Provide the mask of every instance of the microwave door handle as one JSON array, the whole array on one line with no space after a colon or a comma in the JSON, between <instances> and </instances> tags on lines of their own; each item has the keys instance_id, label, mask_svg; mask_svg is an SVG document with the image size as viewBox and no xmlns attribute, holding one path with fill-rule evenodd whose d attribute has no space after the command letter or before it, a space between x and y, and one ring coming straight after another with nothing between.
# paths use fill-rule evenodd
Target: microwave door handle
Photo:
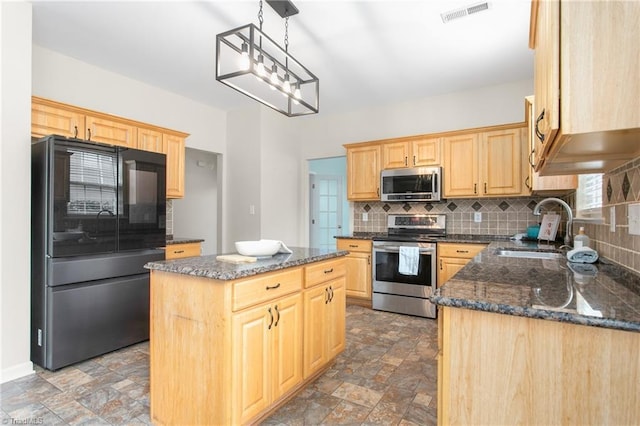
<instances>
[{"instance_id":1,"label":"microwave door handle","mask_svg":"<svg viewBox=\"0 0 640 426\"><path fill-rule=\"evenodd\" d=\"M437 181L438 177L436 172L435 170L432 174L432 193L439 193L438 189L438 183Z\"/></svg>"}]
</instances>

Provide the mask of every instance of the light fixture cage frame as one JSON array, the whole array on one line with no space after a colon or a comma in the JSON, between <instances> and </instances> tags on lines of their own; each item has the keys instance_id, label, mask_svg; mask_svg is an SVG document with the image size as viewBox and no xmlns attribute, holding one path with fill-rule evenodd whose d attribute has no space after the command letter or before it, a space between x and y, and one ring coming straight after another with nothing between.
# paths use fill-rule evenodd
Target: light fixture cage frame
<instances>
[{"instance_id":1,"label":"light fixture cage frame","mask_svg":"<svg viewBox=\"0 0 640 426\"><path fill-rule=\"evenodd\" d=\"M216 80L257 101L289 117L313 114L319 112L319 80L316 76L271 38L252 23L216 35ZM278 70L279 86L273 90L269 71L264 75L260 75L258 71L258 55L262 55L264 59L264 67L270 71L275 63ZM292 83L297 83L300 90L300 97L295 99L292 93L284 95L282 83L287 72ZM245 68L241 66L242 46L245 42L248 46L249 66Z\"/></svg>"}]
</instances>

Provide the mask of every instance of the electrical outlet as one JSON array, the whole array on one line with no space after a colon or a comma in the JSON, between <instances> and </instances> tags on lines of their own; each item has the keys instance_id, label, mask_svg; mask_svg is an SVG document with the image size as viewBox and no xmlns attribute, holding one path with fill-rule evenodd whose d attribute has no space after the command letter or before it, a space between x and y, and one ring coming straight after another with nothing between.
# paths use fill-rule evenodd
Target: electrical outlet
<instances>
[{"instance_id":1,"label":"electrical outlet","mask_svg":"<svg viewBox=\"0 0 640 426\"><path fill-rule=\"evenodd\" d=\"M369 213L366 212L362 213L362 221L366 222L367 220L368 222L368 214Z\"/></svg>"},{"instance_id":2,"label":"electrical outlet","mask_svg":"<svg viewBox=\"0 0 640 426\"><path fill-rule=\"evenodd\" d=\"M478 223L482 222L482 213L480 212L474 212L474 222Z\"/></svg>"},{"instance_id":3,"label":"electrical outlet","mask_svg":"<svg viewBox=\"0 0 640 426\"><path fill-rule=\"evenodd\" d=\"M640 235L640 204L636 203L637 204L628 204L628 231L630 235Z\"/></svg>"},{"instance_id":4,"label":"electrical outlet","mask_svg":"<svg viewBox=\"0 0 640 426\"><path fill-rule=\"evenodd\" d=\"M611 206L610 209L610 232L615 232L616 228L616 217L615 206Z\"/></svg>"}]
</instances>

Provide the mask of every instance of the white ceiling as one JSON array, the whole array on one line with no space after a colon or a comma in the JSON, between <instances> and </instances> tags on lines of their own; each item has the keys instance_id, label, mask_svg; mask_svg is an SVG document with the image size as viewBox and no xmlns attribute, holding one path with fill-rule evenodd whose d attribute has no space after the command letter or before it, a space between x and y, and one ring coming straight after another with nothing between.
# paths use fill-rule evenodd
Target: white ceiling
<instances>
[{"instance_id":1,"label":"white ceiling","mask_svg":"<svg viewBox=\"0 0 640 426\"><path fill-rule=\"evenodd\" d=\"M420 98L533 78L533 53L528 47L530 0L489 0L489 10L443 24L440 14L456 8L476 4L480 1L438 0L407 1L385 0L377 1L297 0L293 2L301 13L289 19L289 52L320 79L320 110L323 114ZM258 24L259 1L216 0L199 2L38 1L33 1L33 40L35 44L97 66L185 96L223 110L241 107L254 101L215 80L215 34L249 23ZM264 1L264 31L283 46L284 20Z\"/></svg>"}]
</instances>

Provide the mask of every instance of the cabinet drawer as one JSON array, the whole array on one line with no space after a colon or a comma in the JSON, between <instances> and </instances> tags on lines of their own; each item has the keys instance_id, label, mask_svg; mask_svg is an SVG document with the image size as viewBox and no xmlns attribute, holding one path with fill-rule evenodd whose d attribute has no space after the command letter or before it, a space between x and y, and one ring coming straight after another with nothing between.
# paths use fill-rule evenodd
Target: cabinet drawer
<instances>
[{"instance_id":1,"label":"cabinet drawer","mask_svg":"<svg viewBox=\"0 0 640 426\"><path fill-rule=\"evenodd\" d=\"M305 289L326 281L342 276L346 274L346 267L344 259L338 257L338 259L315 263L309 266L305 267Z\"/></svg>"},{"instance_id":2,"label":"cabinet drawer","mask_svg":"<svg viewBox=\"0 0 640 426\"><path fill-rule=\"evenodd\" d=\"M352 252L371 252L372 248L372 241L368 240L341 239L337 239L337 250L344 250Z\"/></svg>"},{"instance_id":3,"label":"cabinet drawer","mask_svg":"<svg viewBox=\"0 0 640 426\"><path fill-rule=\"evenodd\" d=\"M187 257L200 256L201 254L201 243L187 243L183 244L173 244L166 246L165 253L165 259L169 260Z\"/></svg>"},{"instance_id":4,"label":"cabinet drawer","mask_svg":"<svg viewBox=\"0 0 640 426\"><path fill-rule=\"evenodd\" d=\"M277 272L243 280L233 283L233 310L236 311L254 305L265 302L290 293L301 290L302 286L302 268L297 268L281 272Z\"/></svg>"},{"instance_id":5,"label":"cabinet drawer","mask_svg":"<svg viewBox=\"0 0 640 426\"><path fill-rule=\"evenodd\" d=\"M486 247L486 244L448 243L440 243L437 247L439 257L448 257L465 258L470 259L472 258Z\"/></svg>"}]
</instances>

